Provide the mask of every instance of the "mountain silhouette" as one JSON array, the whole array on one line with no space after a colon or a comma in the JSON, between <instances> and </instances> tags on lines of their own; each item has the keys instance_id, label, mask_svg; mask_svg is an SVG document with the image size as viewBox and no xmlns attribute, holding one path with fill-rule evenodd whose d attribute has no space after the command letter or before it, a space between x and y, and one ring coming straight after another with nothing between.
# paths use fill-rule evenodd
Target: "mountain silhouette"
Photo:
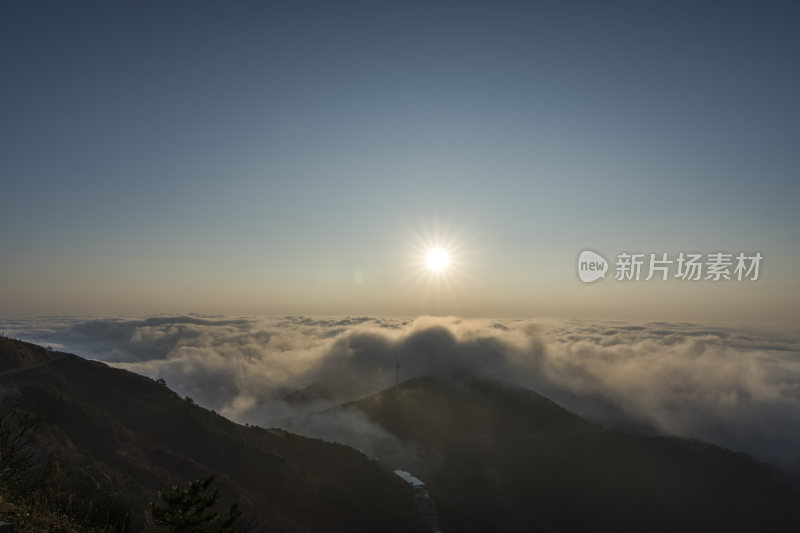
<instances>
[{"instance_id":1,"label":"mountain silhouette","mask_svg":"<svg viewBox=\"0 0 800 533\"><path fill-rule=\"evenodd\" d=\"M71 489L106 505L127 506L127 511L136 514L159 491L213 474L223 495L240 503L256 531L370 531L418 531L420 527L414 514L412 491L403 481L350 447L295 435L281 430L241 426L178 396L162 383L102 363L7 338L0 338L0 387L4 395L19 394L23 406L45 420L44 443L55 459L56 476L68 482ZM147 522L142 518L131 521L135 528L144 528Z\"/></svg>"},{"instance_id":2,"label":"mountain silhouette","mask_svg":"<svg viewBox=\"0 0 800 533\"><path fill-rule=\"evenodd\" d=\"M417 453L391 457L391 450L384 450L390 461L423 479L436 506L443 532L516 531L800 531L800 491L780 472L745 455L699 442L675 438L628 435L585 420L532 391L470 374L443 376L423 376L341 407L361 411Z\"/></svg>"}]
</instances>

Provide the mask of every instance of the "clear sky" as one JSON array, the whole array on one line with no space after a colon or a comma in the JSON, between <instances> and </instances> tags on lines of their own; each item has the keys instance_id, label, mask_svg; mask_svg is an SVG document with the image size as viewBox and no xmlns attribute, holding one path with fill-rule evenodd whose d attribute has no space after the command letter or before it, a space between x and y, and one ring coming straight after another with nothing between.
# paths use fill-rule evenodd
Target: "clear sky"
<instances>
[{"instance_id":1,"label":"clear sky","mask_svg":"<svg viewBox=\"0 0 800 533\"><path fill-rule=\"evenodd\" d=\"M3 2L0 6L0 180L0 315L204 313L263 314L450 314L472 316L541 316L796 323L800 315L798 230L800 218L800 3L788 0L740 2L393 2ZM586 247L604 252L759 251L765 256L760 281L749 283L615 282L581 285L574 270L577 253ZM452 265L439 275L424 270L424 254L431 245L448 249Z\"/></svg>"}]
</instances>

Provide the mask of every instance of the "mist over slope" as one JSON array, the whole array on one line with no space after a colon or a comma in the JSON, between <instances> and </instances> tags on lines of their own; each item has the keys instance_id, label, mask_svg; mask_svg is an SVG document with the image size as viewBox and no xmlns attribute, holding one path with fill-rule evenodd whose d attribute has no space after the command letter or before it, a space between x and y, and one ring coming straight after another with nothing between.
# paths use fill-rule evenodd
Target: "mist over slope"
<instances>
[{"instance_id":1,"label":"mist over slope","mask_svg":"<svg viewBox=\"0 0 800 533\"><path fill-rule=\"evenodd\" d=\"M691 440L663 437L627 435L586 421L535 392L471 374L425 375L336 409L362 413L417 452L412 456L396 456L387 448L386 460L414 473L425 482L437 508L442 530L463 532L504 531L698 531L796 531L800 526L800 510L796 504L800 490L786 475L747 456Z\"/></svg>"},{"instance_id":2,"label":"mist over slope","mask_svg":"<svg viewBox=\"0 0 800 533\"><path fill-rule=\"evenodd\" d=\"M367 395L394 384L397 364L401 381L429 373L468 371L533 389L580 415L618 427L700 439L792 467L798 464L800 445L800 335L797 331L720 327L682 323L623 323L547 320L470 320L424 317L413 320L375 317L323 318L297 317L258 318L246 317L207 317L191 315L143 318L6 320L0 324L2 331L36 342L62 347L150 377L165 379L173 389L234 420L269 426L282 426L336 440L347 440L347 434L382 437L380 428L369 428L365 420L351 420L352 430L340 421L300 423L297 415Z\"/></svg>"},{"instance_id":3,"label":"mist over slope","mask_svg":"<svg viewBox=\"0 0 800 533\"><path fill-rule=\"evenodd\" d=\"M392 531L401 532L422 530L413 512L411 490L390 473L349 447L302 437L280 430L241 426L174 393L163 384L125 370L7 338L0 338L0 361L8 370L0 373L0 400L10 395L20 397L20 405L45 422L40 447L52 455L54 467L47 484L58 484L68 503L62 512L68 513L78 499L88 501L87 507L102 512L90 525L105 531L153 531L146 505L160 491L214 474L226 502L237 501L245 513L245 523L254 525L249 531ZM105 516L109 509L119 516Z\"/></svg>"}]
</instances>

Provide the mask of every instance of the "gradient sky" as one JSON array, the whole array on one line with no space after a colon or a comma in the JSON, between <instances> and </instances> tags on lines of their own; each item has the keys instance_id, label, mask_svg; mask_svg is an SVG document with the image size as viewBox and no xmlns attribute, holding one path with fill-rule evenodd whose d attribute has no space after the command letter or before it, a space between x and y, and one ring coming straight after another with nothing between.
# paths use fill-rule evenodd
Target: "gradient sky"
<instances>
[{"instance_id":1,"label":"gradient sky","mask_svg":"<svg viewBox=\"0 0 800 533\"><path fill-rule=\"evenodd\" d=\"M796 323L800 316L798 227L800 219L800 2L780 0L743 2L574 2L488 3L192 2L3 2L0 6L0 176L0 316L183 313L283 314L439 314ZM761 251L765 258L760 281L752 283L604 282L585 287L575 277L577 252L588 247L604 252ZM435 241L452 249L454 266L445 276L433 280L419 265L426 246Z\"/></svg>"}]
</instances>

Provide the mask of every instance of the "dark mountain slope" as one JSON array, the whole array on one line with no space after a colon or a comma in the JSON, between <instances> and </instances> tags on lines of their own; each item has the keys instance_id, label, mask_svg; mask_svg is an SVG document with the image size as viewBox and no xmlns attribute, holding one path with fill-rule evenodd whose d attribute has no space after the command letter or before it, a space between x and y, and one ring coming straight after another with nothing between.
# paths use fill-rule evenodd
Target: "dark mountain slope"
<instances>
[{"instance_id":1,"label":"dark mountain slope","mask_svg":"<svg viewBox=\"0 0 800 533\"><path fill-rule=\"evenodd\" d=\"M531 391L472 376L444 377L425 376L344 406L345 409L358 409L407 444L416 446L417 456L403 465L426 482L437 507L444 532L502 531L800 531L800 493L775 470L747 456L702 443L674 438L631 436L586 421Z\"/></svg>"},{"instance_id":2,"label":"dark mountain slope","mask_svg":"<svg viewBox=\"0 0 800 533\"><path fill-rule=\"evenodd\" d=\"M42 347L32 344L16 341L0 335L0 342L2 342L2 356L0 359L0 374L13 373L20 369L39 364L54 358L54 353Z\"/></svg>"},{"instance_id":3,"label":"dark mountain slope","mask_svg":"<svg viewBox=\"0 0 800 533\"><path fill-rule=\"evenodd\" d=\"M404 484L353 449L280 431L241 426L185 400L154 380L72 355L50 352L31 344L4 338L0 340L0 364L4 369L26 366L25 370L0 375L0 389L21 394L23 404L46 420L48 444L58 461L57 473L75 485L95 487L98 499L117 496L142 510L156 491L215 473L222 493L241 502L248 516L256 518L268 531L416 531L411 492Z\"/></svg>"}]
</instances>

